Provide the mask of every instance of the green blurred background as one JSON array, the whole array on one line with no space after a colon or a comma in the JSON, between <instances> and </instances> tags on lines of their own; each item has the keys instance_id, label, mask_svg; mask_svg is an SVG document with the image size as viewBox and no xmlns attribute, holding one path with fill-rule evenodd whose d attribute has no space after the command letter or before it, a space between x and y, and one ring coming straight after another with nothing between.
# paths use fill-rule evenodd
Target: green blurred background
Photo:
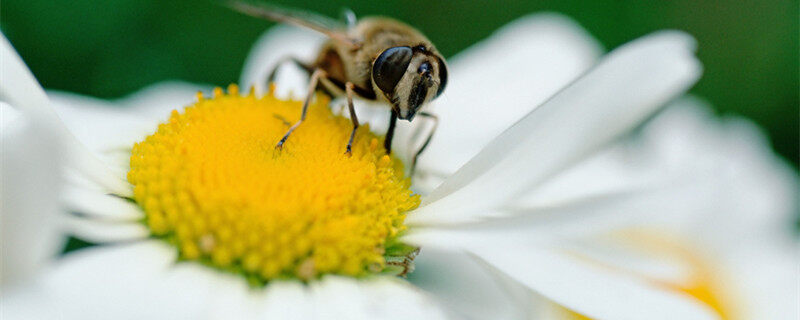
<instances>
[{"instance_id":1,"label":"green blurred background","mask_svg":"<svg viewBox=\"0 0 800 320\"><path fill-rule=\"evenodd\" d=\"M748 1L685 0L669 1L568 1L562 0L512 1L390 1L356 0L345 2L299 0L273 2L287 6L312 10L335 17L339 17L342 7L349 7L359 15L387 15L409 22L427 34L446 56L451 56L515 18L537 11L557 11L573 17L609 49L657 29L672 28L688 31L699 40L699 56L705 67L704 77L692 92L710 100L719 112L743 115L755 121L767 130L775 149L797 166L798 152L798 70L798 25L800 9L796 0ZM175 79L222 85L237 81L246 55L252 43L271 23L250 18L227 10L211 1L167 0L1 0L0 5L0 26L45 87L71 91L107 98L119 97L160 80Z\"/></svg>"}]
</instances>

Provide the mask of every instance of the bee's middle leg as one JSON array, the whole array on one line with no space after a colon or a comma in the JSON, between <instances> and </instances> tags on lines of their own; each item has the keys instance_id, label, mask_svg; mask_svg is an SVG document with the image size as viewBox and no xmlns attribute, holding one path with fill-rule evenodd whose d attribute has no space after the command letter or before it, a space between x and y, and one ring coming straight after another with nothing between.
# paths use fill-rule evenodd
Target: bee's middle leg
<instances>
[{"instance_id":1,"label":"bee's middle leg","mask_svg":"<svg viewBox=\"0 0 800 320\"><path fill-rule=\"evenodd\" d=\"M348 156L352 154L352 145L356 131L359 126L359 122L353 105L354 85L352 82L347 82L345 86L346 88L346 94L348 107L353 126L348 143L346 147L346 152L345 152Z\"/></svg>"},{"instance_id":2,"label":"bee's middle leg","mask_svg":"<svg viewBox=\"0 0 800 320\"><path fill-rule=\"evenodd\" d=\"M276 148L280 150L293 131L305 120L307 113L308 106L321 79L326 77L326 72L320 69L317 69L312 73L308 89L308 92L304 101L302 109L301 117L296 123L291 126L281 140L277 143Z\"/></svg>"}]
</instances>

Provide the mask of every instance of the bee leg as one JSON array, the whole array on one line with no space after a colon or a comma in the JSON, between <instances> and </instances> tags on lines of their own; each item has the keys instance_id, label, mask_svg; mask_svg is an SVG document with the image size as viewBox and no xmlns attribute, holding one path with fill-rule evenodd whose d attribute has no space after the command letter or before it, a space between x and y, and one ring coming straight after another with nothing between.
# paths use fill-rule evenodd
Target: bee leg
<instances>
[{"instance_id":1,"label":"bee leg","mask_svg":"<svg viewBox=\"0 0 800 320\"><path fill-rule=\"evenodd\" d=\"M352 145L356 131L359 126L359 122L357 116L355 112L352 98L354 94L354 84L351 82L347 82L345 86L346 90L347 102L351 119L353 124L353 128L347 145L345 154L349 156L352 154Z\"/></svg>"},{"instance_id":2,"label":"bee leg","mask_svg":"<svg viewBox=\"0 0 800 320\"><path fill-rule=\"evenodd\" d=\"M418 115L431 119L435 122L427 137L421 147L417 151L414 155L411 166L410 175L413 176L416 166L418 158L422 152L426 149L430 142L434 134L438 127L439 122L439 118L435 115L427 112L419 112Z\"/></svg>"},{"instance_id":3,"label":"bee leg","mask_svg":"<svg viewBox=\"0 0 800 320\"><path fill-rule=\"evenodd\" d=\"M293 131L304 121L306 117L307 111L310 101L313 97L317 86L321 78L324 78L326 75L324 71L320 69L316 69L311 76L311 77L306 98L304 101L300 120L299 120L289 128L287 132L280 141L276 144L276 149L280 150Z\"/></svg>"},{"instance_id":4,"label":"bee leg","mask_svg":"<svg viewBox=\"0 0 800 320\"><path fill-rule=\"evenodd\" d=\"M389 127L386 134L385 138L384 145L386 152L387 155L392 153L391 152L392 142L394 134L396 124L398 117L398 113L394 110L392 110L390 117Z\"/></svg>"},{"instance_id":5,"label":"bee leg","mask_svg":"<svg viewBox=\"0 0 800 320\"><path fill-rule=\"evenodd\" d=\"M298 66L309 74L311 74L313 70L312 67L304 63L295 57L291 56L285 56L277 61L277 62L268 75L266 84L269 88L267 89L271 89L271 86L274 82L277 76L277 73L281 66L288 62L291 62Z\"/></svg>"}]
</instances>

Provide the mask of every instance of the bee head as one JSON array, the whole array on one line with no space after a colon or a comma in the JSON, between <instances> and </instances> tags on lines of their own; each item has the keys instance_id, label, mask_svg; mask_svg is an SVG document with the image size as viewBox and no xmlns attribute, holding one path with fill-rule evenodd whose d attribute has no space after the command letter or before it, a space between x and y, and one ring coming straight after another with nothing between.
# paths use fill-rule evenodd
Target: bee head
<instances>
[{"instance_id":1,"label":"bee head","mask_svg":"<svg viewBox=\"0 0 800 320\"><path fill-rule=\"evenodd\" d=\"M420 45L415 47L405 46L392 47L385 50L373 61L372 70L372 78L375 85L391 103L394 110L400 119L411 121L417 112L424 104L440 95L445 87L447 79L447 69L443 58L437 53L432 52Z\"/></svg>"}]
</instances>

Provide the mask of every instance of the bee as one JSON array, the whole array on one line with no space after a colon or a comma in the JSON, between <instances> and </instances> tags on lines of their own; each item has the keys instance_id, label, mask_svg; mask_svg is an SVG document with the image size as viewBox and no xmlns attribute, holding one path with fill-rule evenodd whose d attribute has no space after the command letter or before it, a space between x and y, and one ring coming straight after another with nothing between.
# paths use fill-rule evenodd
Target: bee
<instances>
[{"instance_id":1,"label":"bee","mask_svg":"<svg viewBox=\"0 0 800 320\"><path fill-rule=\"evenodd\" d=\"M271 85L275 79L278 68L284 63L293 62L309 74L309 84L300 119L290 127L281 140L277 143L276 148L281 149L294 130L304 121L309 103L315 91L319 89L334 97L345 96L353 128L345 152L349 156L359 122L353 106L353 97L357 96L366 100L383 102L392 108L384 144L387 154L391 153L391 145L397 119L412 121L417 115L431 119L435 122L426 139L414 155L412 163L412 173L417 158L429 143L438 124L438 119L435 115L419 110L426 104L440 95L446 87L448 74L445 59L422 33L410 26L397 20L381 17L369 17L357 21L351 11L346 17L347 23L307 12L282 8L257 2L235 1L228 5L238 11L256 17L307 28L321 33L329 37L320 48L314 61L308 64L294 57L285 57L279 61L269 74L267 83Z\"/></svg>"}]
</instances>

